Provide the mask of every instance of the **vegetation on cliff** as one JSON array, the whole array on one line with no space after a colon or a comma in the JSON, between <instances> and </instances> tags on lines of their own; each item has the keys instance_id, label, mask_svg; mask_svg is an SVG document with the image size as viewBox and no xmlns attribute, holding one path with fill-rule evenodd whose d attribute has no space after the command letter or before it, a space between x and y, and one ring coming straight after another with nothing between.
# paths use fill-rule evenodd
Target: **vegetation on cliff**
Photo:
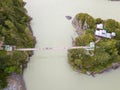
<instances>
[{"instance_id":1,"label":"vegetation on cliff","mask_svg":"<svg viewBox=\"0 0 120 90\"><path fill-rule=\"evenodd\" d=\"M115 32L116 34L116 36L110 39L105 38L101 38L101 40L97 43L95 44L94 51L90 50L89 52L85 49L79 49L69 50L68 53L68 57L70 65L74 68L73 69L81 72L87 74L89 73L90 74L100 73L108 69L109 68L115 68L119 67L120 59L120 23L112 19L104 20L100 19L102 18L96 18L98 19L93 18L89 20L88 16L89 17L91 17L91 16L85 13L80 13L75 16L75 19L79 21L77 22L81 22L83 26L84 28L84 23L86 22L88 27L86 28L88 29L81 29L85 32L83 34L77 37L76 36L75 42L75 46L88 46L90 42L95 42L97 39L94 34L95 28L96 28L96 24L101 23L105 24L104 25L104 29L111 33L111 32ZM94 52L94 56L93 54Z\"/></svg>"},{"instance_id":2,"label":"vegetation on cliff","mask_svg":"<svg viewBox=\"0 0 120 90\"><path fill-rule=\"evenodd\" d=\"M35 46L35 39L33 35L31 30L30 29L30 22L31 18L26 14L27 12L25 8L24 9L25 2L24 4L23 0L0 0L0 42L4 42L3 46L4 45L13 45L17 47L18 48L31 48ZM10 74L15 72L16 73L22 73L22 65L27 62L28 57L32 55L32 52L22 52L16 51L8 52L4 50L0 50L0 90L7 85L6 79ZM0 48L2 48L1 46Z\"/></svg>"}]
</instances>

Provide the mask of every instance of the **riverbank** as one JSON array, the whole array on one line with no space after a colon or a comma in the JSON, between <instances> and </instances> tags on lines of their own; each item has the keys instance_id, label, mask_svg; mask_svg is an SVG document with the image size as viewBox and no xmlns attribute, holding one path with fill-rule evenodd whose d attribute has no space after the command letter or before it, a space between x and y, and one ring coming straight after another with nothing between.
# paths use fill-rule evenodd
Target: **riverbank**
<instances>
[{"instance_id":1,"label":"riverbank","mask_svg":"<svg viewBox=\"0 0 120 90\"><path fill-rule=\"evenodd\" d=\"M74 28L72 27L71 22L64 17L68 15L69 15L73 17L76 13L81 12L85 12L95 17L100 17L105 19L110 18L112 18L120 21L119 15L120 9L119 10L120 7L119 2L113 2L106 0L53 0L47 1L49 0L25 0L28 2L26 6L27 9L29 14L33 17L32 24L33 31L35 36L36 36L37 42L36 48L53 47L62 47L64 46L71 47L71 35L73 35ZM68 63L67 55L66 50L61 50L59 51L56 50L52 51L34 51L35 55L31 57L31 61L28 64L28 68L25 69L24 75L25 83L26 81L27 90L105 90L119 90L119 86L120 80L119 75L120 77L120 69L115 70L108 72L110 73L105 73L97 75L96 76L95 78L76 72L73 71Z\"/></svg>"},{"instance_id":2,"label":"riverbank","mask_svg":"<svg viewBox=\"0 0 120 90\"><path fill-rule=\"evenodd\" d=\"M26 60L21 66L21 74L13 73L9 76L7 78L7 82L8 84L6 88L2 90L27 90L26 87L25 80L24 82L23 75L24 71L27 67L28 62L29 64L30 58L33 54L34 56L34 52L30 52L29 57L27 54L27 59ZM33 33L32 28L30 23L32 19L32 17L27 24L29 29L33 36ZM35 40L35 45L36 43L36 38ZM34 36L34 38L35 38L35 37Z\"/></svg>"},{"instance_id":3,"label":"riverbank","mask_svg":"<svg viewBox=\"0 0 120 90\"><path fill-rule=\"evenodd\" d=\"M8 51L9 47L6 49L6 46L14 46L17 48L31 48L35 47L36 42L36 38L34 37L30 23L31 21L31 17L27 14L27 10L24 8L25 4L25 2L18 0L14 2L14 0L6 1L8 0L1 0L0 3L0 31L1 29L0 36L0 41L4 43L1 46L3 49L0 50L0 90L6 87L6 86L8 87L4 90L26 90L25 84L23 78L24 69L27 67L27 63L29 62L30 58L33 54L33 52L32 51L24 52L16 51L14 50Z\"/></svg>"}]
</instances>

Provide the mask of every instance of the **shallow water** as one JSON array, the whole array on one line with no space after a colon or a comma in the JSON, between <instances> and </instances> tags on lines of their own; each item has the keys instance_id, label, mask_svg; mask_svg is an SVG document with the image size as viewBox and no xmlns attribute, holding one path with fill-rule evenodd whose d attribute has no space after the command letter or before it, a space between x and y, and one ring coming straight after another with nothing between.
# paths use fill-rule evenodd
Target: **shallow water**
<instances>
[{"instance_id":1,"label":"shallow water","mask_svg":"<svg viewBox=\"0 0 120 90\"><path fill-rule=\"evenodd\" d=\"M33 17L33 18L32 22L31 22L34 34L35 35L37 40L37 44L36 47L56 47L71 46L71 38L74 34L74 29L71 24L71 20L68 20L64 17L67 15L74 17L76 13L84 12L88 13L94 17L100 17L104 19L111 18L115 19L120 21L119 15L120 13L120 2L111 2L107 0L25 0L27 3L26 7L28 11L28 14ZM53 51L35 51L35 53L28 65L28 68L25 70L24 75L25 83L26 81L27 90L120 90L120 85L117 83L120 83L120 69L110 71L110 72L99 75L98 75L94 78L90 76L87 76L83 74L75 72L72 70L68 63L67 56L67 51L65 50L61 50L59 51L55 50Z\"/></svg>"}]
</instances>

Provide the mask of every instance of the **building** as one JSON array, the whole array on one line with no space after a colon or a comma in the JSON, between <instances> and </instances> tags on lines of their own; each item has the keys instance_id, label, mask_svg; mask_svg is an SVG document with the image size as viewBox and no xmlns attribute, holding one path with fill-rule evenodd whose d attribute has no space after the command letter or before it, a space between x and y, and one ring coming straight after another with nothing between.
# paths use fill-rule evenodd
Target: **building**
<instances>
[{"instance_id":1,"label":"building","mask_svg":"<svg viewBox=\"0 0 120 90\"><path fill-rule=\"evenodd\" d=\"M115 36L116 36L116 33L115 32L109 33L105 30L103 28L103 24L97 24L97 28L96 26L97 29L95 31L95 36L108 38L110 39Z\"/></svg>"},{"instance_id":2,"label":"building","mask_svg":"<svg viewBox=\"0 0 120 90\"><path fill-rule=\"evenodd\" d=\"M13 47L9 45L5 45L5 50L8 51L12 51L13 49Z\"/></svg>"},{"instance_id":3,"label":"building","mask_svg":"<svg viewBox=\"0 0 120 90\"><path fill-rule=\"evenodd\" d=\"M101 23L96 25L98 26L95 28L99 29L103 29L103 24Z\"/></svg>"}]
</instances>

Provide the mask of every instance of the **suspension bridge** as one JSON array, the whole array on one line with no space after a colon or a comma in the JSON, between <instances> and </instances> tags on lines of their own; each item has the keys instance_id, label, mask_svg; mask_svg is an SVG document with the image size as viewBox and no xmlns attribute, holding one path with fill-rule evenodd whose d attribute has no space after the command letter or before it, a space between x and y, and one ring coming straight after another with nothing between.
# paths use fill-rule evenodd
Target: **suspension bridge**
<instances>
[{"instance_id":1,"label":"suspension bridge","mask_svg":"<svg viewBox=\"0 0 120 90\"><path fill-rule=\"evenodd\" d=\"M94 46L95 46L93 42L92 42L87 46L79 46L65 47L50 47L36 48L16 48L16 46L8 45L2 45L0 48L0 50L11 51L37 51L50 50L65 50L78 49L82 48L88 50L94 50Z\"/></svg>"},{"instance_id":2,"label":"suspension bridge","mask_svg":"<svg viewBox=\"0 0 120 90\"><path fill-rule=\"evenodd\" d=\"M90 50L94 49L88 46L75 46L73 47L52 47L38 48L21 48L15 49L13 50L20 51L33 51L46 50L64 50L77 49L83 48L89 50Z\"/></svg>"}]
</instances>

